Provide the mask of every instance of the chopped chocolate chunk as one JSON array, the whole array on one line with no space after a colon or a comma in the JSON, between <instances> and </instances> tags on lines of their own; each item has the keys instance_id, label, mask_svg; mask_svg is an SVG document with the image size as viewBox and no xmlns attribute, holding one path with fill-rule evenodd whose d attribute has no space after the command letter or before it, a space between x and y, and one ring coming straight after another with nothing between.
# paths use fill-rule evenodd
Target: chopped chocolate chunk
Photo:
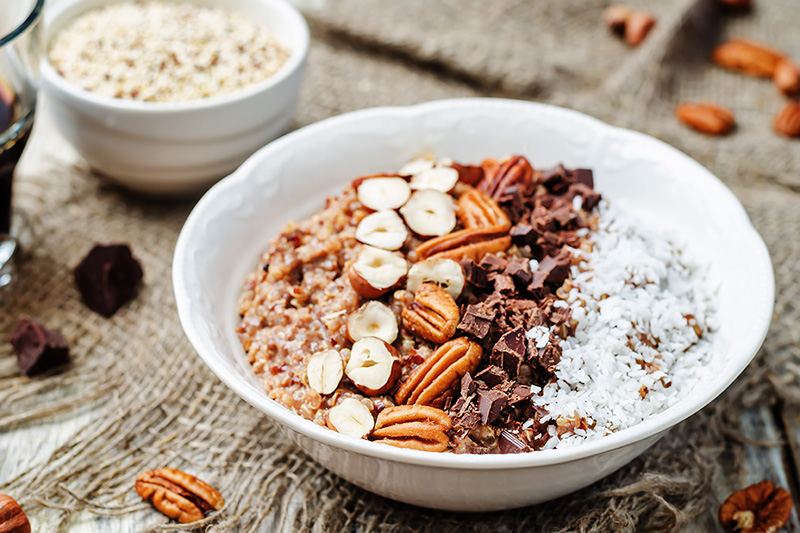
<instances>
[{"instance_id":1,"label":"chopped chocolate chunk","mask_svg":"<svg viewBox=\"0 0 800 533\"><path fill-rule=\"evenodd\" d=\"M475 379L483 382L489 387L494 387L501 384L508 379L508 374L501 368L495 365L489 365L489 366L477 373Z\"/></svg>"},{"instance_id":2,"label":"chopped chocolate chunk","mask_svg":"<svg viewBox=\"0 0 800 533\"><path fill-rule=\"evenodd\" d=\"M494 272L500 272L504 270L507 266L507 262L505 259L501 258L494 254L486 254L480 262L480 266L489 273Z\"/></svg>"},{"instance_id":3,"label":"chopped chocolate chunk","mask_svg":"<svg viewBox=\"0 0 800 533\"><path fill-rule=\"evenodd\" d=\"M560 164L555 167L544 172L542 176L542 184L551 192L555 194L560 194L567 190L571 180L566 169Z\"/></svg>"},{"instance_id":4,"label":"chopped chocolate chunk","mask_svg":"<svg viewBox=\"0 0 800 533\"><path fill-rule=\"evenodd\" d=\"M517 224L510 229L510 235L513 244L520 247L525 246L535 247L539 234L532 226L525 224Z\"/></svg>"},{"instance_id":5,"label":"chopped chocolate chunk","mask_svg":"<svg viewBox=\"0 0 800 533\"><path fill-rule=\"evenodd\" d=\"M564 197L571 201L576 196L581 196L582 200L582 208L586 211L591 211L599 202L602 196L596 192L591 188L581 183L575 183L569 186L568 194Z\"/></svg>"},{"instance_id":6,"label":"chopped chocolate chunk","mask_svg":"<svg viewBox=\"0 0 800 533\"><path fill-rule=\"evenodd\" d=\"M516 292L516 286L511 276L501 273L494 273L490 276L494 284L494 288L495 292L502 293L508 295L512 294Z\"/></svg>"},{"instance_id":7,"label":"chopped chocolate chunk","mask_svg":"<svg viewBox=\"0 0 800 533\"><path fill-rule=\"evenodd\" d=\"M524 359L527 350L525 330L523 326L518 326L513 329L503 334L493 348L490 360L507 371L512 376L517 376L521 364Z\"/></svg>"},{"instance_id":8,"label":"chopped chocolate chunk","mask_svg":"<svg viewBox=\"0 0 800 533\"><path fill-rule=\"evenodd\" d=\"M74 270L75 281L84 302L90 309L106 317L111 317L117 310L134 296L143 277L142 269L138 261L133 257L130 247L126 244L110 244L106 245L96 244Z\"/></svg>"},{"instance_id":9,"label":"chopped chocolate chunk","mask_svg":"<svg viewBox=\"0 0 800 533\"><path fill-rule=\"evenodd\" d=\"M526 445L513 434L507 430L503 430L500 434L499 441L498 439L500 453L504 454L515 453L520 453L530 451L529 447Z\"/></svg>"},{"instance_id":10,"label":"chopped chocolate chunk","mask_svg":"<svg viewBox=\"0 0 800 533\"><path fill-rule=\"evenodd\" d=\"M509 404L513 405L529 398L532 396L531 389L529 385L516 385L512 390L509 396Z\"/></svg>"},{"instance_id":11,"label":"chopped chocolate chunk","mask_svg":"<svg viewBox=\"0 0 800 533\"><path fill-rule=\"evenodd\" d=\"M483 303L473 304L468 305L466 311L463 315L458 327L458 329L479 339L485 338L489 331L497 313L496 309Z\"/></svg>"},{"instance_id":12,"label":"chopped chocolate chunk","mask_svg":"<svg viewBox=\"0 0 800 533\"><path fill-rule=\"evenodd\" d=\"M550 374L554 374L558 363L561 357L561 347L552 343L548 343L546 346L538 350L537 359L543 369Z\"/></svg>"},{"instance_id":13,"label":"chopped chocolate chunk","mask_svg":"<svg viewBox=\"0 0 800 533\"><path fill-rule=\"evenodd\" d=\"M570 319L571 315L571 309L568 307L557 307L559 308L554 308L550 316L550 321L557 326L562 324L566 322Z\"/></svg>"},{"instance_id":14,"label":"chopped chocolate chunk","mask_svg":"<svg viewBox=\"0 0 800 533\"><path fill-rule=\"evenodd\" d=\"M498 199L498 203L505 212L506 212L513 223L518 223L523 216L525 211L524 198L524 191L519 186L515 185L509 187L503 192L502 196Z\"/></svg>"},{"instance_id":15,"label":"chopped chocolate chunk","mask_svg":"<svg viewBox=\"0 0 800 533\"><path fill-rule=\"evenodd\" d=\"M49 330L31 318L23 318L18 321L10 341L17 358L20 371L28 376L40 373L63 364L69 361L69 347L62 335L56 331Z\"/></svg>"},{"instance_id":16,"label":"chopped chocolate chunk","mask_svg":"<svg viewBox=\"0 0 800 533\"><path fill-rule=\"evenodd\" d=\"M491 289L491 283L488 278L488 271L483 267L475 263L471 260L468 259L461 262L461 265L464 271L467 282L480 289L487 291Z\"/></svg>"},{"instance_id":17,"label":"chopped chocolate chunk","mask_svg":"<svg viewBox=\"0 0 800 533\"><path fill-rule=\"evenodd\" d=\"M475 385L473 380L469 372L466 372L462 378L461 383L461 397L466 398L471 394L475 392Z\"/></svg>"},{"instance_id":18,"label":"chopped chocolate chunk","mask_svg":"<svg viewBox=\"0 0 800 533\"><path fill-rule=\"evenodd\" d=\"M561 284L568 275L570 266L572 261L572 255L567 249L561 249L555 257L551 256L546 257L539 263L539 271L546 272L547 276L545 280L548 283Z\"/></svg>"},{"instance_id":19,"label":"chopped chocolate chunk","mask_svg":"<svg viewBox=\"0 0 800 533\"><path fill-rule=\"evenodd\" d=\"M496 419L507 402L507 395L497 390L487 390L489 391L478 390L479 403L479 407L481 419L481 423L485 425L491 423Z\"/></svg>"},{"instance_id":20,"label":"chopped chocolate chunk","mask_svg":"<svg viewBox=\"0 0 800 533\"><path fill-rule=\"evenodd\" d=\"M591 169L575 169L571 172L574 183L583 185L591 189L594 187L593 172Z\"/></svg>"},{"instance_id":21,"label":"chopped chocolate chunk","mask_svg":"<svg viewBox=\"0 0 800 533\"><path fill-rule=\"evenodd\" d=\"M550 211L550 215L555 222L563 229L567 228L572 222L576 220L577 216L571 205L566 204L562 204Z\"/></svg>"},{"instance_id":22,"label":"chopped chocolate chunk","mask_svg":"<svg viewBox=\"0 0 800 533\"><path fill-rule=\"evenodd\" d=\"M532 274L529 260L522 258L514 258L509 261L504 273L511 276L515 282L523 287L527 286L530 282L532 278Z\"/></svg>"},{"instance_id":23,"label":"chopped chocolate chunk","mask_svg":"<svg viewBox=\"0 0 800 533\"><path fill-rule=\"evenodd\" d=\"M458 172L458 180L469 185L476 185L484 178L484 171L481 166L463 165L456 163L452 163L450 166Z\"/></svg>"}]
</instances>

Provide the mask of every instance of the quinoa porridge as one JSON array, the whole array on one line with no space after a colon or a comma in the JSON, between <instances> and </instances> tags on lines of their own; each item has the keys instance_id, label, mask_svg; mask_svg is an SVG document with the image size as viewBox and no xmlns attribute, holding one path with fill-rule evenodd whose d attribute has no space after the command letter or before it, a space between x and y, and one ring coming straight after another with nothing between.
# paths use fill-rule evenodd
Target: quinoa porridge
<instances>
[{"instance_id":1,"label":"quinoa porridge","mask_svg":"<svg viewBox=\"0 0 800 533\"><path fill-rule=\"evenodd\" d=\"M269 396L301 416L344 434L410 449L458 453L515 453L571 446L627 428L671 406L697 384L709 359L715 323L715 291L709 286L707 267L694 262L667 236L621 207L606 201L594 190L593 172L587 169L534 169L524 157L512 156L499 160L487 159L478 165L462 165L448 160L416 159L392 174L358 177L311 218L287 224L262 255L260 267L248 276L239 303L240 322L237 332L255 373Z\"/></svg>"}]
</instances>

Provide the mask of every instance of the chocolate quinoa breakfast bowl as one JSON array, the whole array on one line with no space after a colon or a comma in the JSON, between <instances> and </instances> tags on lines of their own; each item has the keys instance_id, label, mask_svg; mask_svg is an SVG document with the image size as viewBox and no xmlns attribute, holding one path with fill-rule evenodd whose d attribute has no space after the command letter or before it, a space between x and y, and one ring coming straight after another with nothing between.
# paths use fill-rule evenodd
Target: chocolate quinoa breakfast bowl
<instances>
[{"instance_id":1,"label":"chocolate quinoa breakfast bowl","mask_svg":"<svg viewBox=\"0 0 800 533\"><path fill-rule=\"evenodd\" d=\"M607 201L595 189L592 169L535 169L525 157L516 155L469 165L445 159L417 158L393 173L357 177L310 219L288 223L261 257L261 267L248 276L239 303L238 337L266 394L299 415L343 434L409 449L470 454L508 454L571 446L627 428L669 407L698 382L711 355L709 338L714 335L716 296L707 279L707 267L696 263L666 236Z\"/></svg>"}]
</instances>

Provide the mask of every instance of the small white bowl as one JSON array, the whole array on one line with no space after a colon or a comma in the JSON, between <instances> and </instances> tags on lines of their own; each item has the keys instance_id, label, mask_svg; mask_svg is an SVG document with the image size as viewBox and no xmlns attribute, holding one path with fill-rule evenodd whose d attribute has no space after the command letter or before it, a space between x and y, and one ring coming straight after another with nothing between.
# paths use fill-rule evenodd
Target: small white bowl
<instances>
[{"instance_id":1,"label":"small white bowl","mask_svg":"<svg viewBox=\"0 0 800 533\"><path fill-rule=\"evenodd\" d=\"M281 134L294 113L304 72L309 43L308 27L301 14L285 0L191 0L194 4L237 11L267 25L289 49L291 54L285 65L275 74L263 81L232 93L186 102L143 102L119 99L93 93L68 82L51 67L45 52L41 65L43 91L48 100L47 106L59 131L66 137L93 168L110 180L133 190L154 194L176 194L202 189L233 170L255 151ZM62 28L85 11L122 0L62 0L47 9L45 14L46 44Z\"/></svg>"},{"instance_id":2,"label":"small white bowl","mask_svg":"<svg viewBox=\"0 0 800 533\"><path fill-rule=\"evenodd\" d=\"M673 427L721 394L752 359L767 333L773 308L774 282L769 253L735 196L712 174L681 152L646 135L606 125L586 115L547 105L507 100L465 99L434 102L413 107L369 109L332 118L294 132L265 147L202 198L189 217L178 240L173 265L173 281L180 318L188 338L209 367L242 398L269 416L316 461L352 483L387 497L422 506L460 511L483 511L517 507L552 499L583 487L607 475L639 455ZM562 162L567 166L593 168L597 189L613 202L620 202L677 234L691 253L711 262L714 281L719 283L719 329L714 338L714 353L703 382L669 409L629 429L571 448L512 455L469 456L406 450L347 437L303 419L267 397L259 386L235 333L237 322L236 303L246 274L258 267L258 258L286 220L302 218L323 207L326 196L339 193L353 176L389 171L426 152L468 162L515 153L525 155L538 169Z\"/></svg>"}]
</instances>

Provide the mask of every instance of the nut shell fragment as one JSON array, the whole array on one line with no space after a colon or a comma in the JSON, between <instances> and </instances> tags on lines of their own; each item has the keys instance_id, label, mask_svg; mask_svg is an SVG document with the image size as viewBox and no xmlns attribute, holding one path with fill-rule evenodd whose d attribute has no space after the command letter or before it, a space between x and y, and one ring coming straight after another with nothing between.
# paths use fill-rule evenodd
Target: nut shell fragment
<instances>
[{"instance_id":1,"label":"nut shell fragment","mask_svg":"<svg viewBox=\"0 0 800 533\"><path fill-rule=\"evenodd\" d=\"M378 415L372 437L374 441L402 448L435 452L445 451L448 447L449 439L446 433L452 428L452 422L449 416L441 410L433 407L418 405L400 405L386 408Z\"/></svg>"},{"instance_id":2,"label":"nut shell fragment","mask_svg":"<svg viewBox=\"0 0 800 533\"><path fill-rule=\"evenodd\" d=\"M218 491L200 479L175 469L167 468L161 468L140 474L136 479L135 484L136 491L143 499L148 500L161 512L171 518L176 519L181 523L190 523L203 519L206 514L213 510L220 510L225 504L224 499Z\"/></svg>"},{"instance_id":3,"label":"nut shell fragment","mask_svg":"<svg viewBox=\"0 0 800 533\"><path fill-rule=\"evenodd\" d=\"M448 341L433 352L426 361L416 368L402 384L396 393L395 398L398 404L406 404L427 405L440 408L459 385L464 374L473 372L479 363L482 353L481 346L463 337Z\"/></svg>"}]
</instances>

